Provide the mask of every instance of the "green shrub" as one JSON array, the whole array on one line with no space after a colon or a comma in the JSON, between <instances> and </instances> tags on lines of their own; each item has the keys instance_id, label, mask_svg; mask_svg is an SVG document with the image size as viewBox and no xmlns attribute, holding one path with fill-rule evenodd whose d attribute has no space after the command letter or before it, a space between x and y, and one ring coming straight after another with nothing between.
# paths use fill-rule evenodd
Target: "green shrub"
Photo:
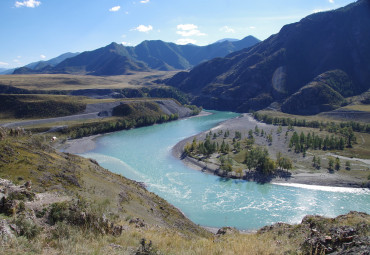
<instances>
[{"instance_id":1,"label":"green shrub","mask_svg":"<svg viewBox=\"0 0 370 255\"><path fill-rule=\"evenodd\" d=\"M69 226L65 223L61 222L57 222L54 229L52 230L51 234L53 239L69 239L71 235L71 231L70 226Z\"/></svg>"},{"instance_id":2,"label":"green shrub","mask_svg":"<svg viewBox=\"0 0 370 255\"><path fill-rule=\"evenodd\" d=\"M53 203L51 206L49 217L50 220L52 224L54 224L61 221L67 220L69 215L69 204L66 202L63 202L59 203Z\"/></svg>"},{"instance_id":3,"label":"green shrub","mask_svg":"<svg viewBox=\"0 0 370 255\"><path fill-rule=\"evenodd\" d=\"M20 216L22 217L17 218L14 223L16 224L19 229L19 234L20 236L24 236L29 239L31 239L35 237L40 233L41 229L42 228L38 227L31 219L24 218L26 217Z\"/></svg>"}]
</instances>

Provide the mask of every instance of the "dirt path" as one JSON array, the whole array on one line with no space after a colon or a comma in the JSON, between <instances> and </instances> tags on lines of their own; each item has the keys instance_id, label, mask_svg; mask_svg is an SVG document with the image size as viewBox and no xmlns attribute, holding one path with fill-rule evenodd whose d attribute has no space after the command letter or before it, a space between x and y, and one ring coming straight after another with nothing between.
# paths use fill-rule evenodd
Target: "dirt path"
<instances>
[{"instance_id":1,"label":"dirt path","mask_svg":"<svg viewBox=\"0 0 370 255\"><path fill-rule=\"evenodd\" d=\"M55 193L51 193L45 192L47 193L40 193L36 194L36 197L34 201L30 201L25 203L26 207L33 210L42 208L43 206L59 202L70 201L71 199L71 197L67 196L59 196L59 195Z\"/></svg>"},{"instance_id":2,"label":"dirt path","mask_svg":"<svg viewBox=\"0 0 370 255\"><path fill-rule=\"evenodd\" d=\"M41 119L33 120L21 121L3 124L2 127L13 127L28 126L46 124L60 122L72 121L81 120L95 119L112 116L112 109L120 104L122 102L108 102L104 103L88 104L84 112L80 114L73 115L61 117Z\"/></svg>"},{"instance_id":3,"label":"dirt path","mask_svg":"<svg viewBox=\"0 0 370 255\"><path fill-rule=\"evenodd\" d=\"M1 126L10 128L15 127L20 127L38 125L54 123L72 121L77 121L93 119L101 119L107 117L111 117L112 115L113 108L123 103L134 103L146 101L151 100L149 101L157 102L163 113L168 114L168 115L177 113L179 116L179 118L183 118L191 116L192 112L189 108L179 105L175 101L171 99L162 99L158 100L154 99L147 98L143 99L124 101L110 102L91 104L87 105L85 110L83 113L79 114L61 117L41 119L20 121L2 124ZM59 126L53 128L61 128Z\"/></svg>"},{"instance_id":4,"label":"dirt path","mask_svg":"<svg viewBox=\"0 0 370 255\"><path fill-rule=\"evenodd\" d=\"M99 116L99 112L94 112L96 113L91 113L74 115L62 117L44 119L32 120L27 121L23 121L8 123L1 125L4 127L9 127L7 128L16 127L28 126L45 124L61 122L69 121L82 120L94 119L101 118L103 118Z\"/></svg>"}]
</instances>

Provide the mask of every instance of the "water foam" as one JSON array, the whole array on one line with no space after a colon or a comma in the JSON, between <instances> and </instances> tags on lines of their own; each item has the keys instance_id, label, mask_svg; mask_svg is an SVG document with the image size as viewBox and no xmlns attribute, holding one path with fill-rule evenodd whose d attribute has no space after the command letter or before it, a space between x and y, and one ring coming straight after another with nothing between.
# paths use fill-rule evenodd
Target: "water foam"
<instances>
[{"instance_id":1,"label":"water foam","mask_svg":"<svg viewBox=\"0 0 370 255\"><path fill-rule=\"evenodd\" d=\"M332 192L350 193L363 194L369 194L370 196L370 191L369 189L361 188L340 187L325 186L303 184L293 183L273 183L271 184L282 186L292 187L299 188L314 190Z\"/></svg>"}]
</instances>

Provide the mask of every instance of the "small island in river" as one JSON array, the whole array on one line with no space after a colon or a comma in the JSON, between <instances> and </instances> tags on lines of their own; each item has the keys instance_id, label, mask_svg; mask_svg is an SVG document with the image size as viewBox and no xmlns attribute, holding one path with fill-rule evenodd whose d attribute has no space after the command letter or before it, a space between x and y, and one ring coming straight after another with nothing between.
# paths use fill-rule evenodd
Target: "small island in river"
<instances>
[{"instance_id":1,"label":"small island in river","mask_svg":"<svg viewBox=\"0 0 370 255\"><path fill-rule=\"evenodd\" d=\"M270 182L275 183L292 183L316 185L347 187L369 187L369 182L367 174L370 166L370 160L351 157L349 153L357 147L359 143L364 142L364 135L367 139L368 134L353 132L352 128L344 129L352 131L347 133L340 129L335 133L322 125L318 128L310 127L309 121L304 128L295 118L295 123L287 125L286 119L281 118L281 123L269 124L256 120L256 118L262 118L260 113L253 114L243 114L236 118L222 122L215 128L183 140L174 146L173 155L181 160L191 168L227 178L242 179L264 183ZM361 141L357 142L356 136L361 136Z\"/></svg>"}]
</instances>

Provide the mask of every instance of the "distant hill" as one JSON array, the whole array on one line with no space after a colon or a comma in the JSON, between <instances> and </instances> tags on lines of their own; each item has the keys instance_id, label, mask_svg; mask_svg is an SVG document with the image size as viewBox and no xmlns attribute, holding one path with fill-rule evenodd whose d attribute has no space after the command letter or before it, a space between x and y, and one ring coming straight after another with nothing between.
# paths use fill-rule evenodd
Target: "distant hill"
<instances>
[{"instance_id":1,"label":"distant hill","mask_svg":"<svg viewBox=\"0 0 370 255\"><path fill-rule=\"evenodd\" d=\"M310 15L298 22L284 26L279 32L253 47L232 53L223 58L216 58L201 64L188 72L181 72L164 82L196 96L195 103L208 109L229 110L244 112L261 109L276 101L282 103L303 87L324 75L327 81L334 79L337 83L332 86L325 85L315 86L315 89L303 89L300 93L305 93L303 97L311 97L323 89L327 92L333 90L346 97L352 94L356 95L370 88L370 13L369 0L360 0L345 7L331 11L318 13ZM288 107L286 103L284 110L293 109L295 105ZM320 105L328 102L315 102ZM349 77L344 79L338 78L338 73L340 77ZM339 97L335 104L339 103Z\"/></svg>"},{"instance_id":2,"label":"distant hill","mask_svg":"<svg viewBox=\"0 0 370 255\"><path fill-rule=\"evenodd\" d=\"M205 46L187 45L179 45L158 40L150 41L145 41L134 47L126 47L121 44L113 43L104 47L91 51L87 51L73 57L68 58L53 66L52 63L44 63L32 64L15 70L13 74L36 73L72 73L96 75L115 75L128 74L134 71L163 70L184 70L216 57L223 57L232 52L253 46L260 41L251 35L241 40L235 41L224 41Z\"/></svg>"},{"instance_id":3,"label":"distant hill","mask_svg":"<svg viewBox=\"0 0 370 255\"><path fill-rule=\"evenodd\" d=\"M59 56L46 61L40 61L34 62L22 67L18 68L14 70L13 71L14 74L27 74L36 73L40 71L42 72L43 71L48 70L57 65L68 58L70 58L78 55L80 53L73 53L69 52L63 54Z\"/></svg>"},{"instance_id":4,"label":"distant hill","mask_svg":"<svg viewBox=\"0 0 370 255\"><path fill-rule=\"evenodd\" d=\"M217 43L221 43L225 41L227 41L234 42L239 40L240 39L230 38L223 38L225 39L221 39L215 42Z\"/></svg>"},{"instance_id":5,"label":"distant hill","mask_svg":"<svg viewBox=\"0 0 370 255\"><path fill-rule=\"evenodd\" d=\"M0 75L12 74L13 73L15 69L12 69L0 68Z\"/></svg>"},{"instance_id":6,"label":"distant hill","mask_svg":"<svg viewBox=\"0 0 370 255\"><path fill-rule=\"evenodd\" d=\"M39 61L31 63L25 66L26 67L35 70L40 70L49 65L51 66L55 66L57 65L66 59L69 58L76 56L81 53L75 53L67 52L69 53L65 53L55 58L45 61Z\"/></svg>"}]
</instances>

